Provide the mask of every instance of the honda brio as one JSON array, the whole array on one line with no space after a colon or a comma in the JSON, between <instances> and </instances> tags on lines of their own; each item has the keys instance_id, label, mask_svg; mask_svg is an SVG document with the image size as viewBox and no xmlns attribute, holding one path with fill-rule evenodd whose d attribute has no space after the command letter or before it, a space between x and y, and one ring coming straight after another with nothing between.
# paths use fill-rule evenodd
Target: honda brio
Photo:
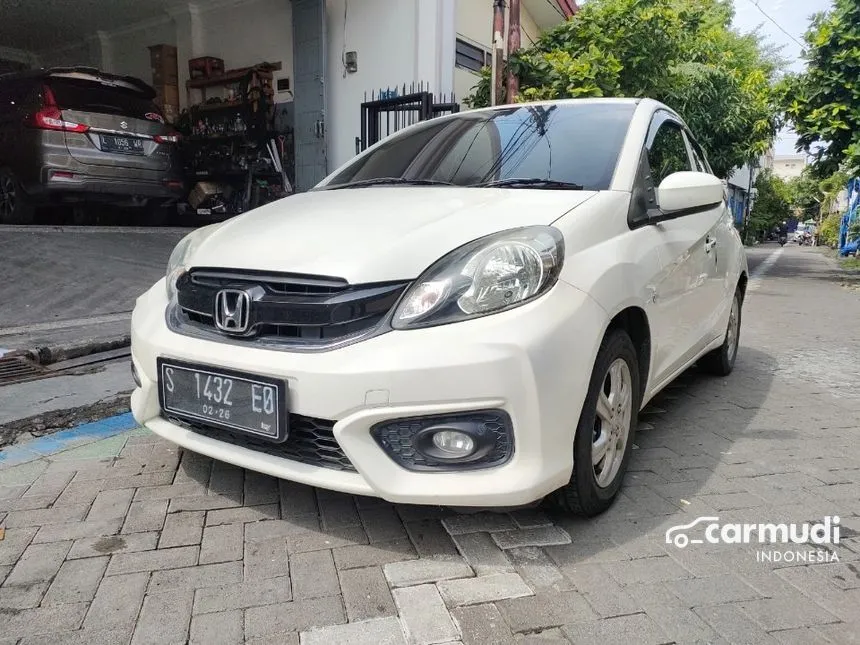
<instances>
[{"instance_id":1,"label":"honda brio","mask_svg":"<svg viewBox=\"0 0 860 645\"><path fill-rule=\"evenodd\" d=\"M269 475L324 488L405 503L490 507L526 505L549 495L569 512L591 516L605 510L617 495L632 452L637 415L649 399L694 363L713 373L727 376L735 363L747 274L745 253L726 203L725 184L712 173L704 152L677 113L653 100L589 99L513 105L470 111L422 122L392 134L331 174L312 190L191 233L173 250L165 277L137 300L132 319L133 414L149 430L187 449Z\"/></svg>"}]
</instances>

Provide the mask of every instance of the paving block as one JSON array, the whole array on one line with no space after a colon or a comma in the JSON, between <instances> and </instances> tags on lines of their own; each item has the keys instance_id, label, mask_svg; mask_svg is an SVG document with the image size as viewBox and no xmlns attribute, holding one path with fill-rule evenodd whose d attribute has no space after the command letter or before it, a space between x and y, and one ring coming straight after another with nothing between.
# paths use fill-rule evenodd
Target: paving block
<instances>
[{"instance_id":1,"label":"paving block","mask_svg":"<svg viewBox=\"0 0 860 645\"><path fill-rule=\"evenodd\" d=\"M763 599L741 602L737 604L744 612L768 631L788 629L839 622L838 617L803 596Z\"/></svg>"},{"instance_id":2,"label":"paving block","mask_svg":"<svg viewBox=\"0 0 860 645\"><path fill-rule=\"evenodd\" d=\"M361 523L359 517L353 498L349 495L341 494L337 496L328 496L318 497L318 502L323 529L335 529L350 526L358 525Z\"/></svg>"},{"instance_id":3,"label":"paving block","mask_svg":"<svg viewBox=\"0 0 860 645\"><path fill-rule=\"evenodd\" d=\"M173 644L180 645L187 643L193 598L191 592L186 589L162 594L150 595L145 598L134 632L131 645L148 645L154 643L169 645Z\"/></svg>"},{"instance_id":4,"label":"paving block","mask_svg":"<svg viewBox=\"0 0 860 645\"><path fill-rule=\"evenodd\" d=\"M371 543L384 542L401 539L407 539L407 533L402 521L393 506L389 505L382 506L360 507L359 514L366 532Z\"/></svg>"},{"instance_id":5,"label":"paving block","mask_svg":"<svg viewBox=\"0 0 860 645\"><path fill-rule=\"evenodd\" d=\"M103 577L108 561L108 556L75 560L69 560L63 563L47 592L42 604L46 605L64 603L91 602L94 597Z\"/></svg>"},{"instance_id":6,"label":"paving block","mask_svg":"<svg viewBox=\"0 0 860 645\"><path fill-rule=\"evenodd\" d=\"M5 527L4 539L0 541L0 565L14 565L29 545L36 534L38 529L34 527L11 528Z\"/></svg>"},{"instance_id":7,"label":"paving block","mask_svg":"<svg viewBox=\"0 0 860 645\"><path fill-rule=\"evenodd\" d=\"M417 645L427 645L446 642L459 638L459 633L435 585L428 584L397 589L393 591L393 595L397 609L405 630L408 642Z\"/></svg>"},{"instance_id":8,"label":"paving block","mask_svg":"<svg viewBox=\"0 0 860 645\"><path fill-rule=\"evenodd\" d=\"M5 586L16 586L49 581L54 577L59 570L72 545L69 541L46 544L33 544L26 548L4 583Z\"/></svg>"},{"instance_id":9,"label":"paving block","mask_svg":"<svg viewBox=\"0 0 860 645\"><path fill-rule=\"evenodd\" d=\"M219 494L204 495L193 497L177 497L171 498L168 511L170 513L174 513L184 511L207 511L239 507L242 505L240 498L231 497Z\"/></svg>"},{"instance_id":10,"label":"paving block","mask_svg":"<svg viewBox=\"0 0 860 645\"><path fill-rule=\"evenodd\" d=\"M251 507L266 504L279 504L278 479L264 474L253 471L246 471L244 485L244 504Z\"/></svg>"},{"instance_id":11,"label":"paving block","mask_svg":"<svg viewBox=\"0 0 860 645\"><path fill-rule=\"evenodd\" d=\"M313 487L286 480L278 480L281 515L281 519L286 520L308 515L318 516L319 512L315 490Z\"/></svg>"},{"instance_id":12,"label":"paving block","mask_svg":"<svg viewBox=\"0 0 860 645\"><path fill-rule=\"evenodd\" d=\"M132 573L132 574L112 576L103 578L84 621L84 629L105 629L124 626L133 627L143 600L149 578L149 573Z\"/></svg>"},{"instance_id":13,"label":"paving block","mask_svg":"<svg viewBox=\"0 0 860 645\"><path fill-rule=\"evenodd\" d=\"M186 589L194 589L240 583L242 579L242 562L226 562L153 572L148 588L148 594L162 593Z\"/></svg>"},{"instance_id":14,"label":"paving block","mask_svg":"<svg viewBox=\"0 0 860 645\"><path fill-rule=\"evenodd\" d=\"M333 553L338 570L373 566L381 566L390 563L413 559L417 557L417 553L408 538L400 538L387 542L380 542L373 544L348 546L334 549Z\"/></svg>"},{"instance_id":15,"label":"paving block","mask_svg":"<svg viewBox=\"0 0 860 645\"><path fill-rule=\"evenodd\" d=\"M245 613L245 637L250 638L289 632L310 630L316 627L325 627L345 623L346 619L341 599L337 597L327 597L249 608ZM327 643L344 643L344 641L330 640Z\"/></svg>"},{"instance_id":16,"label":"paving block","mask_svg":"<svg viewBox=\"0 0 860 645\"><path fill-rule=\"evenodd\" d=\"M16 511L9 512L4 522L6 528L37 526L75 522L82 520L89 510L90 504L77 504L54 508Z\"/></svg>"},{"instance_id":17,"label":"paving block","mask_svg":"<svg viewBox=\"0 0 860 645\"><path fill-rule=\"evenodd\" d=\"M424 559L411 560L391 563L384 566L384 573L391 587L403 587L428 583L434 583L445 580L471 577L475 574L472 569L465 561Z\"/></svg>"},{"instance_id":18,"label":"paving block","mask_svg":"<svg viewBox=\"0 0 860 645\"><path fill-rule=\"evenodd\" d=\"M205 486L195 481L187 481L185 482L156 486L142 487L137 489L134 497L134 501L170 500L174 498L185 497L197 497L205 493Z\"/></svg>"},{"instance_id":19,"label":"paving block","mask_svg":"<svg viewBox=\"0 0 860 645\"><path fill-rule=\"evenodd\" d=\"M2 612L2 626L4 635L14 635L18 637L35 636L60 632L75 630L80 626L88 607L87 603L76 603L46 606L17 611L13 610ZM41 643L45 641L42 639L36 640Z\"/></svg>"},{"instance_id":20,"label":"paving block","mask_svg":"<svg viewBox=\"0 0 860 645\"><path fill-rule=\"evenodd\" d=\"M121 531L123 534L151 531L161 531L164 525L168 506L168 501L164 500L154 500L152 501L146 501L132 502Z\"/></svg>"},{"instance_id":21,"label":"paving block","mask_svg":"<svg viewBox=\"0 0 860 645\"><path fill-rule=\"evenodd\" d=\"M490 603L456 608L450 613L461 631L463 642L472 645L509 645L514 643L514 639L508 627L495 604Z\"/></svg>"},{"instance_id":22,"label":"paving block","mask_svg":"<svg viewBox=\"0 0 860 645\"><path fill-rule=\"evenodd\" d=\"M112 556L106 574L107 576L129 573L147 571L154 571L187 567L197 564L199 548L195 546L190 546L133 553L119 553Z\"/></svg>"},{"instance_id":23,"label":"paving block","mask_svg":"<svg viewBox=\"0 0 860 645\"><path fill-rule=\"evenodd\" d=\"M331 551L315 551L295 554L291 560L291 576L294 598L299 599L305 599L338 595L340 591L340 584Z\"/></svg>"},{"instance_id":24,"label":"paving block","mask_svg":"<svg viewBox=\"0 0 860 645\"><path fill-rule=\"evenodd\" d=\"M114 535L83 538L75 541L66 559L88 558L119 553L130 553L153 550L155 549L158 541L158 532L153 532L122 535Z\"/></svg>"},{"instance_id":25,"label":"paving block","mask_svg":"<svg viewBox=\"0 0 860 645\"><path fill-rule=\"evenodd\" d=\"M399 621L395 618L382 618L352 623L346 625L335 625L301 632L301 645L331 645L336 643L340 645L406 645L406 641Z\"/></svg>"},{"instance_id":26,"label":"paving block","mask_svg":"<svg viewBox=\"0 0 860 645\"><path fill-rule=\"evenodd\" d=\"M167 514L158 544L159 548L196 545L201 543L205 516L205 511L187 511Z\"/></svg>"},{"instance_id":27,"label":"paving block","mask_svg":"<svg viewBox=\"0 0 860 645\"><path fill-rule=\"evenodd\" d=\"M570 566L564 567L563 571L565 575L585 597L594 610L603 617L612 617L639 612L643 609L640 603L628 593L611 577L603 564L587 564L574 567Z\"/></svg>"},{"instance_id":28,"label":"paving block","mask_svg":"<svg viewBox=\"0 0 860 645\"><path fill-rule=\"evenodd\" d=\"M270 520L279 518L279 508L278 503L255 506L247 506L208 511L206 522L206 527L226 524L239 524L264 520Z\"/></svg>"},{"instance_id":29,"label":"paving block","mask_svg":"<svg viewBox=\"0 0 860 645\"><path fill-rule=\"evenodd\" d=\"M732 574L724 574L715 576L669 581L665 583L688 607L695 607L758 599L762 596L755 590L738 577Z\"/></svg>"},{"instance_id":30,"label":"paving block","mask_svg":"<svg viewBox=\"0 0 860 645\"><path fill-rule=\"evenodd\" d=\"M195 594L193 613L198 614L226 611L268 605L277 603L282 604L292 600L290 577L280 577L226 585L218 587L207 587L198 589ZM280 631L293 631L286 629Z\"/></svg>"},{"instance_id":31,"label":"paving block","mask_svg":"<svg viewBox=\"0 0 860 645\"><path fill-rule=\"evenodd\" d=\"M368 568L344 570L340 572L340 585L348 617L351 622L393 615L397 614L390 590L380 567L366 567Z\"/></svg>"},{"instance_id":32,"label":"paving block","mask_svg":"<svg viewBox=\"0 0 860 645\"><path fill-rule=\"evenodd\" d=\"M512 631L522 633L533 632L561 626L565 624L592 619L599 617L591 608L582 595L575 591L569 591L558 593L547 593L539 595L504 600L497 602L497 606Z\"/></svg>"},{"instance_id":33,"label":"paving block","mask_svg":"<svg viewBox=\"0 0 860 645\"><path fill-rule=\"evenodd\" d=\"M544 512L534 509L522 509L511 512L510 515L519 529L527 529L554 525L552 521Z\"/></svg>"},{"instance_id":34,"label":"paving block","mask_svg":"<svg viewBox=\"0 0 860 645\"><path fill-rule=\"evenodd\" d=\"M105 520L91 520L42 526L34 538L33 543L47 543L65 540L77 540L82 538L108 536L113 535L118 532L123 522L123 518L116 518Z\"/></svg>"},{"instance_id":35,"label":"paving block","mask_svg":"<svg viewBox=\"0 0 860 645\"><path fill-rule=\"evenodd\" d=\"M662 645L671 641L654 622L644 613L615 617L601 620L575 623L561 628L573 643L599 643L603 645L628 645L633 642L639 645Z\"/></svg>"},{"instance_id":36,"label":"paving block","mask_svg":"<svg viewBox=\"0 0 860 645\"><path fill-rule=\"evenodd\" d=\"M459 606L489 602L493 602L504 599L531 595L534 594L517 573L502 573L463 579L451 580L439 582L438 586L443 598L449 606Z\"/></svg>"},{"instance_id":37,"label":"paving block","mask_svg":"<svg viewBox=\"0 0 860 645\"><path fill-rule=\"evenodd\" d=\"M24 638L17 645L116 645L120 643L128 643L131 637L132 631L131 627L120 627L107 629L85 629L76 631L47 634ZM7 643L5 639L0 639L0 645L15 645L17 640L13 639Z\"/></svg>"},{"instance_id":38,"label":"paving block","mask_svg":"<svg viewBox=\"0 0 860 645\"><path fill-rule=\"evenodd\" d=\"M290 565L285 538L272 538L267 540L255 541L244 541L244 576L246 580L260 579L285 576L290 576Z\"/></svg>"},{"instance_id":39,"label":"paving block","mask_svg":"<svg viewBox=\"0 0 860 645\"><path fill-rule=\"evenodd\" d=\"M639 559L621 563L608 563L603 565L613 578L623 585L628 585L638 583L652 583L689 578L693 575L670 557L664 556L660 557Z\"/></svg>"},{"instance_id":40,"label":"paving block","mask_svg":"<svg viewBox=\"0 0 860 645\"><path fill-rule=\"evenodd\" d=\"M517 528L510 514L487 511L468 514L455 514L443 519L442 524L451 535L457 535L467 533L505 531Z\"/></svg>"},{"instance_id":41,"label":"paving block","mask_svg":"<svg viewBox=\"0 0 860 645\"><path fill-rule=\"evenodd\" d=\"M428 520L410 521L405 523L405 527L420 557L425 558L448 559L460 559L457 550L450 536L439 521L434 519L426 519Z\"/></svg>"},{"instance_id":42,"label":"paving block","mask_svg":"<svg viewBox=\"0 0 860 645\"><path fill-rule=\"evenodd\" d=\"M530 546L542 547L569 544L571 540L570 535L560 527L554 526L544 526L535 528L506 531L494 533L490 536L501 549L509 549Z\"/></svg>"},{"instance_id":43,"label":"paving block","mask_svg":"<svg viewBox=\"0 0 860 645\"><path fill-rule=\"evenodd\" d=\"M244 552L243 524L228 524L208 527L204 529L201 543L199 564L205 564L241 560Z\"/></svg>"},{"instance_id":44,"label":"paving block","mask_svg":"<svg viewBox=\"0 0 860 645\"><path fill-rule=\"evenodd\" d=\"M300 531L286 535L288 552L292 554L320 550L328 550L358 544L367 544L368 540L363 528L359 526L351 526L326 531L314 529Z\"/></svg>"},{"instance_id":45,"label":"paving block","mask_svg":"<svg viewBox=\"0 0 860 645\"><path fill-rule=\"evenodd\" d=\"M517 571L534 591L569 591L575 588L572 582L567 579L553 561L547 555L543 549L536 547L521 547L508 550L507 555Z\"/></svg>"},{"instance_id":46,"label":"paving block","mask_svg":"<svg viewBox=\"0 0 860 645\"><path fill-rule=\"evenodd\" d=\"M479 576L496 573L513 572L514 568L507 556L498 546L487 533L471 533L454 536L454 541L463 557Z\"/></svg>"},{"instance_id":47,"label":"paving block","mask_svg":"<svg viewBox=\"0 0 860 645\"><path fill-rule=\"evenodd\" d=\"M120 518L125 518L134 494L134 490L130 488L125 489L111 490L104 490L97 495L87 516L90 521L97 520L101 521Z\"/></svg>"},{"instance_id":48,"label":"paving block","mask_svg":"<svg viewBox=\"0 0 860 645\"><path fill-rule=\"evenodd\" d=\"M752 645L775 645L776 641L759 625L740 610L740 606L733 604L702 607L692 610L707 623L725 640L732 643L740 643Z\"/></svg>"},{"instance_id":49,"label":"paving block","mask_svg":"<svg viewBox=\"0 0 860 645\"><path fill-rule=\"evenodd\" d=\"M73 478L74 473L68 472L46 472L37 479L27 490L23 495L24 498L31 497L40 497L51 498L51 502L55 501Z\"/></svg>"},{"instance_id":50,"label":"paving block","mask_svg":"<svg viewBox=\"0 0 860 645\"><path fill-rule=\"evenodd\" d=\"M4 585L0 588L0 611L5 610L10 611L33 608L40 605L47 589L49 585L49 581L32 583Z\"/></svg>"},{"instance_id":51,"label":"paving block","mask_svg":"<svg viewBox=\"0 0 860 645\"><path fill-rule=\"evenodd\" d=\"M244 642L243 627L244 613L240 610L233 610L219 613L205 614L194 616L191 621L190 638L190 645L239 645Z\"/></svg>"}]
</instances>

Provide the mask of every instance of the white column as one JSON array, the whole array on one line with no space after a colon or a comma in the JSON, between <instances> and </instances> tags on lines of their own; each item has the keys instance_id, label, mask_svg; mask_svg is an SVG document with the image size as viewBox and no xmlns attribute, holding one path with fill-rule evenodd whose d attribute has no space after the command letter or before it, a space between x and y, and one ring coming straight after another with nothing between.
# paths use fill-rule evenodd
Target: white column
<instances>
[{"instance_id":1,"label":"white column","mask_svg":"<svg viewBox=\"0 0 860 645\"><path fill-rule=\"evenodd\" d=\"M187 100L185 85L189 77L187 61L192 58L206 55L205 30L201 13L197 5L190 4L172 8L168 12L175 22L177 53L180 107L187 107Z\"/></svg>"},{"instance_id":2,"label":"white column","mask_svg":"<svg viewBox=\"0 0 860 645\"><path fill-rule=\"evenodd\" d=\"M431 92L453 93L456 28L456 0L416 0L415 49L415 81L428 84Z\"/></svg>"}]
</instances>

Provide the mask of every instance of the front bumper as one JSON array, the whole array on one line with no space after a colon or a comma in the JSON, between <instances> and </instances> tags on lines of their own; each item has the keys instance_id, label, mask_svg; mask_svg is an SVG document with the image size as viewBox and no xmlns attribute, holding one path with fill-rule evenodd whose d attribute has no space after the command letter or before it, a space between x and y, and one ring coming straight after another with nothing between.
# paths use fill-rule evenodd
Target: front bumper
<instances>
[{"instance_id":1,"label":"front bumper","mask_svg":"<svg viewBox=\"0 0 860 645\"><path fill-rule=\"evenodd\" d=\"M349 493L381 497L391 502L464 506L510 506L531 503L568 482L571 473L573 437L602 333L608 321L606 314L589 296L561 282L542 298L514 310L466 322L425 329L391 332L331 351L301 353L246 347L187 337L169 330L165 321L166 297L162 280L138 300L132 319L132 359L141 383L131 396L134 418L155 433L190 450L272 476ZM357 472L337 471L266 454L202 435L163 418L158 400L156 359L160 356L284 379L289 385L289 413L334 421L333 435ZM511 416L514 430L514 454L504 465L476 471L414 472L400 466L384 452L369 433L374 424L388 419L501 408Z\"/></svg>"}]
</instances>

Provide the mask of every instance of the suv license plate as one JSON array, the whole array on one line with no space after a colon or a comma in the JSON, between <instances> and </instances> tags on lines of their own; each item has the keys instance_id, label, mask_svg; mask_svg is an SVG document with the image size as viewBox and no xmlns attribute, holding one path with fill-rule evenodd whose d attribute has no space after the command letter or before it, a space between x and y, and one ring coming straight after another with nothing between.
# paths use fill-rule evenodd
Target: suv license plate
<instances>
[{"instance_id":1,"label":"suv license plate","mask_svg":"<svg viewBox=\"0 0 860 645\"><path fill-rule=\"evenodd\" d=\"M231 431L250 434L275 442L283 442L287 437L288 429L286 405L286 382L280 380L212 367L158 358L159 398L162 410L168 415L192 423L199 423Z\"/></svg>"},{"instance_id":2,"label":"suv license plate","mask_svg":"<svg viewBox=\"0 0 860 645\"><path fill-rule=\"evenodd\" d=\"M143 154L143 139L138 138L110 135L100 135L101 147L103 151L124 154Z\"/></svg>"}]
</instances>

